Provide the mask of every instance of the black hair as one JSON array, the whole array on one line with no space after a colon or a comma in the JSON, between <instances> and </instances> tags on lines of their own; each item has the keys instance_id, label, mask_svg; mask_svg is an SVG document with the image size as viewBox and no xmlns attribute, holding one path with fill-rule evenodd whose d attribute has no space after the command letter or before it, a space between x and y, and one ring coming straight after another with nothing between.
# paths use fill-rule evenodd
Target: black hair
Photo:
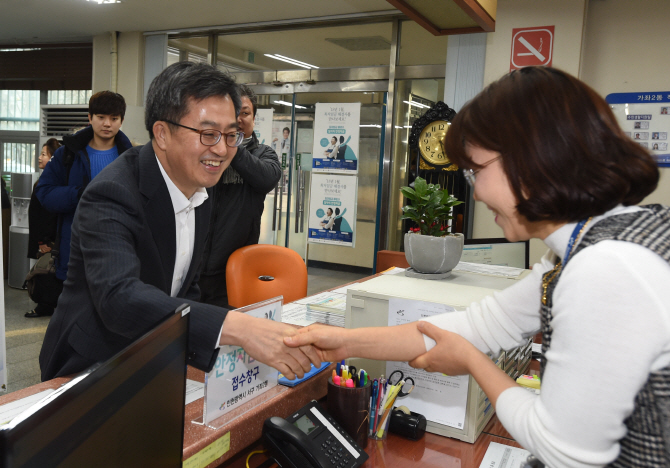
<instances>
[{"instance_id":1,"label":"black hair","mask_svg":"<svg viewBox=\"0 0 670 468\"><path fill-rule=\"evenodd\" d=\"M120 94L110 91L102 91L92 95L89 100L88 111L89 116L99 114L106 115L119 116L122 120L125 116L126 106L125 99Z\"/></svg>"},{"instance_id":2,"label":"black hair","mask_svg":"<svg viewBox=\"0 0 670 468\"><path fill-rule=\"evenodd\" d=\"M51 157L52 156L53 156L58 148L61 146L60 142L55 138L50 138L44 143L43 147L46 147L47 151Z\"/></svg>"},{"instance_id":3,"label":"black hair","mask_svg":"<svg viewBox=\"0 0 670 468\"><path fill-rule=\"evenodd\" d=\"M152 81L147 94L145 109L145 126L153 140L153 124L158 121L169 121L178 122L189 112L189 100L201 101L210 97L220 97L229 96L233 102L236 119L239 114L241 103L238 86L230 75L219 70L212 65L189 62L178 62L166 68Z\"/></svg>"},{"instance_id":4,"label":"black hair","mask_svg":"<svg viewBox=\"0 0 670 468\"><path fill-rule=\"evenodd\" d=\"M254 91L248 86L244 84L240 84L239 87L241 97L247 97L250 101L252 105L253 111L253 116L255 117L257 110L257 103L258 99Z\"/></svg>"},{"instance_id":5,"label":"black hair","mask_svg":"<svg viewBox=\"0 0 670 468\"><path fill-rule=\"evenodd\" d=\"M531 222L542 220L572 222L602 214L620 204L636 205L656 188L659 178L658 166L647 150L623 132L607 102L585 83L567 73L548 67L526 67L506 75L486 88L457 113L445 138L445 148L452 162L465 169L482 169L469 156L466 146L471 145L501 154L502 165L516 199L518 212Z\"/></svg>"}]
</instances>

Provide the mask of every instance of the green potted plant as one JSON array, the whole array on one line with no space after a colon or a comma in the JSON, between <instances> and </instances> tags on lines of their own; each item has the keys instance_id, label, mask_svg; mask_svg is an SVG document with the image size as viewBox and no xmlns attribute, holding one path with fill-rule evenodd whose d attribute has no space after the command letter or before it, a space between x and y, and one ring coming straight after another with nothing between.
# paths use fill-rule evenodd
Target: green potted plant
<instances>
[{"instance_id":1,"label":"green potted plant","mask_svg":"<svg viewBox=\"0 0 670 468\"><path fill-rule=\"evenodd\" d=\"M453 207L464 203L446 191L442 190L439 184L428 184L423 178L417 177L414 183L414 188L406 186L400 189L402 193L410 203L402 208L403 215L400 219L408 219L414 221L418 227L410 228L410 232L406 233L404 238L405 252L406 259L414 271L423 274L436 274L441 277L447 277L449 273L459 262L462 254L464 238L462 234L453 234L448 231L448 221L453 218L452 213Z\"/></svg>"}]
</instances>

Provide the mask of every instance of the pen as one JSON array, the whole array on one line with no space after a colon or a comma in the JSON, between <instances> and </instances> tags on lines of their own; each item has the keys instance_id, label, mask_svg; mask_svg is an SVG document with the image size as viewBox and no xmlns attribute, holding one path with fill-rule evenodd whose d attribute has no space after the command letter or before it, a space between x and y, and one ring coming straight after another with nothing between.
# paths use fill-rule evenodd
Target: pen
<instances>
[{"instance_id":1,"label":"pen","mask_svg":"<svg viewBox=\"0 0 670 468\"><path fill-rule=\"evenodd\" d=\"M372 393L370 409L370 424L369 433L374 435L375 417L375 409L377 398L378 386L378 382L375 378L372 384Z\"/></svg>"},{"instance_id":2,"label":"pen","mask_svg":"<svg viewBox=\"0 0 670 468\"><path fill-rule=\"evenodd\" d=\"M373 433L377 431L378 419L380 408L380 404L384 394L383 380L382 378L379 382L378 387L378 391L377 398L375 416L376 414L375 420L375 424Z\"/></svg>"}]
</instances>

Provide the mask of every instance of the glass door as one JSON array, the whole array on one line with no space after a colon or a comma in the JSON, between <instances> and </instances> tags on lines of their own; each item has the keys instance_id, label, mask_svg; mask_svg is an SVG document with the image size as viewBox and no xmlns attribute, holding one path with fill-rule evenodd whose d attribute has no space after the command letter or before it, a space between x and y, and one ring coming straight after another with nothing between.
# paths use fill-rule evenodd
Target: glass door
<instances>
[{"instance_id":1,"label":"glass door","mask_svg":"<svg viewBox=\"0 0 670 468\"><path fill-rule=\"evenodd\" d=\"M383 149L385 82L346 83L297 84L292 95L259 95L259 108L273 107L273 139L284 173L276 190L267 196L261 227L261 242L287 246L311 261L339 264L372 269L374 263L377 222L377 201L379 181L379 164ZM357 198L354 248L336 245L307 243L314 133L315 103L348 103L361 102L361 113L357 184Z\"/></svg>"}]
</instances>

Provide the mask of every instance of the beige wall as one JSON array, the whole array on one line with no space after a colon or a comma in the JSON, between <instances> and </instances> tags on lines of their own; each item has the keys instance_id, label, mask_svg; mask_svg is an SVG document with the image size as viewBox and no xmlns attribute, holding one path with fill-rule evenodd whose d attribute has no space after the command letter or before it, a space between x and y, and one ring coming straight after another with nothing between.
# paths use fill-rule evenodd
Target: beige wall
<instances>
[{"instance_id":1,"label":"beige wall","mask_svg":"<svg viewBox=\"0 0 670 468\"><path fill-rule=\"evenodd\" d=\"M665 59L670 41L670 28L668 24L670 17L670 0L619 0L597 1L589 1L582 67L581 78L603 96L611 93L645 91L670 91L670 62ZM659 186L643 203L662 203L670 206L670 168L662 168Z\"/></svg>"},{"instance_id":2,"label":"beige wall","mask_svg":"<svg viewBox=\"0 0 670 468\"><path fill-rule=\"evenodd\" d=\"M512 32L513 28L548 26L555 26L555 38L553 52L553 66L578 76L581 54L586 0L499 0L497 9L496 32L487 34L486 59L484 77L484 87L509 72L511 50ZM502 230L495 224L493 215L482 202L476 202L473 229L473 237L478 238L503 237ZM530 251L531 264L537 261L548 248L542 241L532 239Z\"/></svg>"}]
</instances>

